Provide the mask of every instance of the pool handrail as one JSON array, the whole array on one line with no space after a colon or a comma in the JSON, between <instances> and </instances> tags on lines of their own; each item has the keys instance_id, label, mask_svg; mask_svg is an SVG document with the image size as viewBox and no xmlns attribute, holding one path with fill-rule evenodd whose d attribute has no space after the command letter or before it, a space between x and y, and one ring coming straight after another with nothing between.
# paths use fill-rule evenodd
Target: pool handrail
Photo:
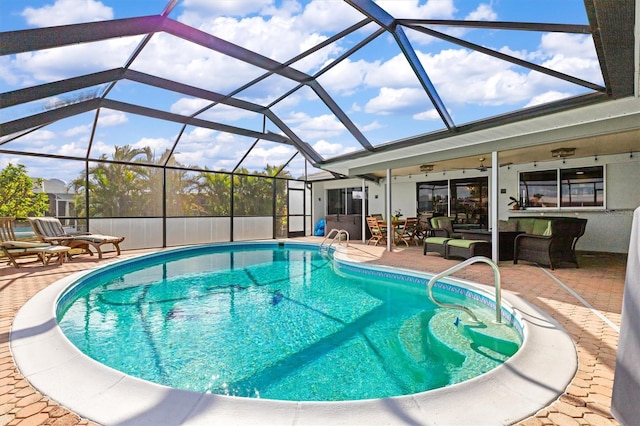
<instances>
[{"instance_id":1,"label":"pool handrail","mask_svg":"<svg viewBox=\"0 0 640 426\"><path fill-rule=\"evenodd\" d=\"M495 290L496 318L496 323L500 324L502 322L501 301L501 284L500 273L497 265L490 259L484 256L474 256L432 277L427 285L428 294L431 300L437 305L442 307L459 309L464 311L477 323L481 322L473 312L473 311L465 306L456 304L450 304L438 301L433 297L432 286L440 279L446 277L457 271L462 269L469 265L480 262L486 263L491 266L494 272Z\"/></svg>"},{"instance_id":2,"label":"pool handrail","mask_svg":"<svg viewBox=\"0 0 640 426\"><path fill-rule=\"evenodd\" d=\"M346 236L346 245L348 248L350 236L349 238L349 233L347 230L343 229L332 228L327 234L323 240L319 247L319 250L323 250L322 249L327 239L331 237L331 236L335 231L335 234L326 249L328 251L339 236L343 234Z\"/></svg>"}]
</instances>

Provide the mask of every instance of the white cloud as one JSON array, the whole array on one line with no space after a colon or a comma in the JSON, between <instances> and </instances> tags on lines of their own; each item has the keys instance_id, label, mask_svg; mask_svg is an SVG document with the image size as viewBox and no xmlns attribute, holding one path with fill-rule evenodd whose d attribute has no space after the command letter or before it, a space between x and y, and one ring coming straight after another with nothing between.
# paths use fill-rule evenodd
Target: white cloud
<instances>
[{"instance_id":1,"label":"white cloud","mask_svg":"<svg viewBox=\"0 0 640 426\"><path fill-rule=\"evenodd\" d=\"M11 149L15 149L19 151L33 152L42 154L57 153L57 147L56 142L59 142L59 137L56 132L49 130L42 129L37 131L29 133L3 146ZM20 147L25 147L21 149Z\"/></svg>"},{"instance_id":2,"label":"white cloud","mask_svg":"<svg viewBox=\"0 0 640 426\"><path fill-rule=\"evenodd\" d=\"M188 133L184 134L180 141L184 140L196 142L203 142L211 141L215 136L217 132L211 129L196 127Z\"/></svg>"},{"instance_id":3,"label":"white cloud","mask_svg":"<svg viewBox=\"0 0 640 426\"><path fill-rule=\"evenodd\" d=\"M539 93L563 93L565 97L569 95L566 91L567 83L536 72L530 71L481 53L462 49L448 49L433 53L417 52L423 66L427 72L439 95L448 106L475 105L511 105L526 102L537 102L541 99L550 99L549 95L545 95L536 101L531 100ZM360 65L360 69L367 69L363 78L368 87L380 87L378 95L368 101L365 108L366 112L385 115L401 111L423 110L414 114L414 118L420 120L438 118L435 111L424 111L425 96L414 74L403 55L397 55L376 68L371 64ZM559 37L548 37L544 35L541 44L548 51L527 52L501 51L520 57L546 55L549 59L543 65L572 74L583 74L593 76L599 74L598 61L582 56L590 41L581 36ZM574 49L578 54L571 57L562 56Z\"/></svg>"},{"instance_id":4,"label":"white cloud","mask_svg":"<svg viewBox=\"0 0 640 426\"><path fill-rule=\"evenodd\" d=\"M113 19L113 12L112 8L105 6L101 1L87 0L57 0L51 5L46 5L40 8L27 7L23 10L22 15L30 25L41 27L72 24L77 23L108 20Z\"/></svg>"},{"instance_id":5,"label":"white cloud","mask_svg":"<svg viewBox=\"0 0 640 426\"><path fill-rule=\"evenodd\" d=\"M423 121L441 120L441 118L438 112L434 109L430 109L413 115L413 119Z\"/></svg>"},{"instance_id":6,"label":"white cloud","mask_svg":"<svg viewBox=\"0 0 640 426\"><path fill-rule=\"evenodd\" d=\"M63 132L64 137L73 137L79 135L88 135L91 131L93 124L91 123L92 124L87 124L73 127Z\"/></svg>"},{"instance_id":7,"label":"white cloud","mask_svg":"<svg viewBox=\"0 0 640 426\"><path fill-rule=\"evenodd\" d=\"M595 51L592 38L586 35L550 33L542 35L539 51L550 58L540 65L571 75L575 75L589 81L602 84L602 78L598 60Z\"/></svg>"},{"instance_id":8,"label":"white cloud","mask_svg":"<svg viewBox=\"0 0 640 426\"><path fill-rule=\"evenodd\" d=\"M90 43L79 44L18 54L13 62L14 72L24 80L23 84L33 84L32 81L41 82L49 82L112 68L121 67L135 48L142 36L126 37Z\"/></svg>"},{"instance_id":9,"label":"white cloud","mask_svg":"<svg viewBox=\"0 0 640 426\"><path fill-rule=\"evenodd\" d=\"M366 79L370 72L376 72L380 66L380 62L368 62L364 60L353 61L346 59L318 78L318 82L330 93L346 96L353 94L357 88L363 87Z\"/></svg>"},{"instance_id":10,"label":"white cloud","mask_svg":"<svg viewBox=\"0 0 640 426\"><path fill-rule=\"evenodd\" d=\"M346 147L339 143L331 143L325 140L321 140L311 145L321 156L326 157L332 157L354 151L356 149L352 147Z\"/></svg>"},{"instance_id":11,"label":"white cloud","mask_svg":"<svg viewBox=\"0 0 640 426\"><path fill-rule=\"evenodd\" d=\"M215 122L228 123L233 123L246 118L247 122L243 124L233 124L241 127L257 130L256 126L261 126L262 122L262 116L254 112L234 107L221 104L218 104L196 117L210 120Z\"/></svg>"},{"instance_id":12,"label":"white cloud","mask_svg":"<svg viewBox=\"0 0 640 426\"><path fill-rule=\"evenodd\" d=\"M19 164L23 164L22 157L14 157L7 155L4 155L0 156L0 169L4 169L5 168L10 164L16 166Z\"/></svg>"},{"instance_id":13,"label":"white cloud","mask_svg":"<svg viewBox=\"0 0 640 426\"><path fill-rule=\"evenodd\" d=\"M99 115L98 120L98 126L110 127L117 126L128 122L128 117L124 112L112 110L102 110Z\"/></svg>"},{"instance_id":14,"label":"white cloud","mask_svg":"<svg viewBox=\"0 0 640 426\"><path fill-rule=\"evenodd\" d=\"M528 74L520 74L512 70L513 65L487 55L462 49L447 49L434 55L419 53L420 58L440 96L448 104L460 105L464 104L487 105L514 104L530 98L533 87L527 84Z\"/></svg>"},{"instance_id":15,"label":"white cloud","mask_svg":"<svg viewBox=\"0 0 640 426\"><path fill-rule=\"evenodd\" d=\"M453 0L429 0L423 4L417 0L406 0L402 1L394 0L379 0L376 3L392 15L397 18L428 19L438 18L443 19L453 18L456 11Z\"/></svg>"},{"instance_id":16,"label":"white cloud","mask_svg":"<svg viewBox=\"0 0 640 426\"><path fill-rule=\"evenodd\" d=\"M62 145L61 147L57 148L57 153L64 156L74 157L78 157L82 158L86 155L87 149L87 143L70 142Z\"/></svg>"},{"instance_id":17,"label":"white cloud","mask_svg":"<svg viewBox=\"0 0 640 426\"><path fill-rule=\"evenodd\" d=\"M339 31L363 19L362 15L344 1L311 0L305 7L304 10L297 23L297 29L301 31L316 32L330 32Z\"/></svg>"},{"instance_id":18,"label":"white cloud","mask_svg":"<svg viewBox=\"0 0 640 426\"><path fill-rule=\"evenodd\" d=\"M361 130L364 132L376 130L385 127L381 124L376 120L374 120L374 121L361 127Z\"/></svg>"},{"instance_id":19,"label":"white cloud","mask_svg":"<svg viewBox=\"0 0 640 426\"><path fill-rule=\"evenodd\" d=\"M336 136L346 131L345 127L342 124L335 116L328 114L321 115L314 117L309 116L305 113L294 113L284 120L302 140L314 140Z\"/></svg>"},{"instance_id":20,"label":"white cloud","mask_svg":"<svg viewBox=\"0 0 640 426\"><path fill-rule=\"evenodd\" d=\"M239 0L235 1L185 0L180 4L180 20L278 61L284 61L319 43L334 32L363 19L356 10L343 1L313 0L306 4L291 0ZM417 54L440 96L448 107L495 105L532 105L571 95L568 83L511 64L486 55L460 48L432 51L425 49ZM374 45L365 47L351 59L343 61L318 80L342 107L349 106L354 120L370 123L362 129L376 129L380 124L364 113L386 115L398 113L410 114L415 120L440 119L403 54L389 55L384 43L393 40L384 35ZM157 33L131 68L222 93L227 93L266 71L164 33ZM83 44L0 58L0 79L12 85L55 80L122 66L141 38L137 37ZM583 35L566 35L554 33L541 35L538 46L518 45L519 51L510 50L505 44L495 49L598 83L601 79L591 37ZM280 102L273 108L303 140L319 141L321 147L331 152L331 139L346 132L344 126L331 114L320 115L311 99L319 102L312 90L305 87ZM206 129L197 129L178 148L184 158L191 158L199 165L234 161L248 143L238 135L225 135ZM23 15L33 25L50 25L62 20L76 22L113 18L113 10L96 0L46 0L52 3L39 9L25 7ZM384 0L377 3L399 18L457 18L454 0ZM265 105L297 84L278 76L272 76L256 87L242 92L237 97ZM296 69L311 73L329 63L355 41L347 38L293 65ZM204 113L203 117L224 122L255 118L252 113L220 105ZM499 3L488 1L466 14L466 19L496 20ZM171 104L171 112L189 115L210 102L184 97ZM106 126L122 125L128 121L126 113L102 111L99 125ZM87 125L68 129L64 136L71 138L86 135ZM124 96L125 85L119 83L111 93L112 97ZM111 156L113 145L105 152Z\"/></svg>"},{"instance_id":21,"label":"white cloud","mask_svg":"<svg viewBox=\"0 0 640 426\"><path fill-rule=\"evenodd\" d=\"M132 143L133 148L141 148L150 147L152 154L154 154L157 159L164 153L166 149L173 147L173 141L165 138L142 138L133 144Z\"/></svg>"},{"instance_id":22,"label":"white cloud","mask_svg":"<svg viewBox=\"0 0 640 426\"><path fill-rule=\"evenodd\" d=\"M468 20L489 21L493 21L497 20L497 15L489 4L479 4L477 8L466 16L465 19Z\"/></svg>"},{"instance_id":23,"label":"white cloud","mask_svg":"<svg viewBox=\"0 0 640 426\"><path fill-rule=\"evenodd\" d=\"M12 61L8 56L0 56L0 81L5 81L8 85L13 86L17 85L21 78L16 74L16 71L13 66Z\"/></svg>"},{"instance_id":24,"label":"white cloud","mask_svg":"<svg viewBox=\"0 0 640 426\"><path fill-rule=\"evenodd\" d=\"M539 49L550 55L574 56L578 57L596 59L592 38L588 35L574 34L552 33L547 33L542 35Z\"/></svg>"},{"instance_id":25,"label":"white cloud","mask_svg":"<svg viewBox=\"0 0 640 426\"><path fill-rule=\"evenodd\" d=\"M370 100L365 106L365 111L369 113L384 115L388 115L392 113L414 108L416 105L428 103L429 101L427 96L423 90L411 88L392 89L392 88L384 87L380 89L378 96Z\"/></svg>"},{"instance_id":26,"label":"white cloud","mask_svg":"<svg viewBox=\"0 0 640 426\"><path fill-rule=\"evenodd\" d=\"M183 134L177 146L174 154L177 161L182 164L200 167L207 167L212 170L232 170L240 160L253 141L249 138L243 138L236 135L214 131L209 129L196 128L191 131Z\"/></svg>"},{"instance_id":27,"label":"white cloud","mask_svg":"<svg viewBox=\"0 0 640 426\"><path fill-rule=\"evenodd\" d=\"M100 140L94 140L91 146L90 157L93 158L97 158L104 154L108 158L112 158L114 152L114 148L111 144L106 144Z\"/></svg>"},{"instance_id":28,"label":"white cloud","mask_svg":"<svg viewBox=\"0 0 640 426\"><path fill-rule=\"evenodd\" d=\"M345 13L337 14L336 9L344 9L353 15L355 10L342 2L321 0L309 3L301 15L293 15L300 11L300 5L294 2L284 2L278 10L268 2L239 2L238 6L233 1L219 2L186 2L186 7L196 3L210 5L202 10L198 9L197 17L193 17L189 8L179 19L183 22L277 61L285 61L316 45L327 37L320 32L326 33L348 25L343 22ZM295 68L304 71L310 71L326 61L331 55L340 50L339 45L333 44L294 64ZM215 74L208 71L213 68L211 64L201 61L197 66L207 78L221 74L233 84L245 76L232 68L228 75L221 66ZM331 17L331 25L337 28L327 27L324 19L317 13L310 14L313 19L308 19L307 14L324 8L328 9L326 13L335 13ZM187 47L186 55L192 58L201 58L204 53L194 51ZM225 60L225 68L233 67L241 68L241 62ZM229 8L233 4L234 13L227 13L217 7ZM260 16L251 15L258 10L264 14ZM192 78L199 78L199 73L191 73ZM154 56L161 55L163 49L159 49ZM177 62L172 53L172 64ZM272 15L265 15L264 11L269 11ZM214 64L222 59L216 57ZM208 65L203 70L202 65Z\"/></svg>"},{"instance_id":29,"label":"white cloud","mask_svg":"<svg viewBox=\"0 0 640 426\"><path fill-rule=\"evenodd\" d=\"M564 93L556 91L549 91L533 97L529 103L525 107L535 106L537 105L555 101L569 97L571 95L568 93Z\"/></svg>"},{"instance_id":30,"label":"white cloud","mask_svg":"<svg viewBox=\"0 0 640 426\"><path fill-rule=\"evenodd\" d=\"M204 99L194 98L182 98L172 104L170 108L170 112L183 115L188 116L210 104L211 102Z\"/></svg>"},{"instance_id":31,"label":"white cloud","mask_svg":"<svg viewBox=\"0 0 640 426\"><path fill-rule=\"evenodd\" d=\"M364 78L366 85L372 87L382 87L401 88L409 86L418 87L419 83L414 73L403 54L397 54L387 61L383 62L379 66L371 67ZM377 63L372 64L377 66Z\"/></svg>"},{"instance_id":32,"label":"white cloud","mask_svg":"<svg viewBox=\"0 0 640 426\"><path fill-rule=\"evenodd\" d=\"M274 0L238 0L222 1L200 0L184 0L181 6L185 9L184 13L178 18L182 21L189 21L190 25L198 25L210 17L225 15L232 16L246 16L257 13L263 12L273 5Z\"/></svg>"},{"instance_id":33,"label":"white cloud","mask_svg":"<svg viewBox=\"0 0 640 426\"><path fill-rule=\"evenodd\" d=\"M294 148L281 144L271 144L267 147L261 146L259 143L249 154L242 164L242 167L244 167L251 171L258 170L263 170L267 164L274 166L279 166L283 165L292 157L295 152Z\"/></svg>"}]
</instances>

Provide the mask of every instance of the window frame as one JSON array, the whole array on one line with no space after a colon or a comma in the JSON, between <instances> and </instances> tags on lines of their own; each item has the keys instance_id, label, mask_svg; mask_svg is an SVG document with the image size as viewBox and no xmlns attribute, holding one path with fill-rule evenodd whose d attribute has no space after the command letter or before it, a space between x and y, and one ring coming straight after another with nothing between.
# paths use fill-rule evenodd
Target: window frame
<instances>
[{"instance_id":1,"label":"window frame","mask_svg":"<svg viewBox=\"0 0 640 426\"><path fill-rule=\"evenodd\" d=\"M360 215L364 214L359 210L362 210L362 197L365 197L365 211L368 211L368 186L365 190L364 194L362 194L362 187L346 187L342 188L332 188L326 190L325 195L327 202L325 209L327 215ZM358 197L353 197L353 192L360 193ZM335 205L337 200L339 200L340 206ZM337 198L334 195L339 194Z\"/></svg>"},{"instance_id":2,"label":"window frame","mask_svg":"<svg viewBox=\"0 0 640 426\"><path fill-rule=\"evenodd\" d=\"M527 170L519 171L517 178L518 197L521 201L527 210L540 210L563 211L586 210L606 210L606 165L588 165L588 166L565 168L561 167L537 170ZM593 189L594 201L593 205L581 206L575 206L567 205L565 200L566 196L566 186L564 181L564 177L571 174L579 174L579 172L586 172L591 175L594 173L600 174L600 181L593 182L594 190ZM530 192L526 184L527 180L523 180L523 176L528 174L532 176L536 174L542 174L554 172L556 181L552 184L555 189L555 200L551 199L547 196L547 202L556 205L545 206L543 201L544 197L535 197ZM536 203L540 202L543 205L537 205L532 202L533 198L537 198ZM550 179L545 182L553 182ZM598 203L601 196L601 204Z\"/></svg>"}]
</instances>

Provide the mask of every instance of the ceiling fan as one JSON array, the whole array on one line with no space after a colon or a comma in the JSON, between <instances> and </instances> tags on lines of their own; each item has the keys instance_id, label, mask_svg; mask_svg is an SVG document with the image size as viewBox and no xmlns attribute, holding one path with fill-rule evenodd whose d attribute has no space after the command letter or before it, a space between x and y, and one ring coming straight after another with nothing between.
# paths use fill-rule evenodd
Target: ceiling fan
<instances>
[{"instance_id":1,"label":"ceiling fan","mask_svg":"<svg viewBox=\"0 0 640 426\"><path fill-rule=\"evenodd\" d=\"M481 171L479 172L486 172L488 169L489 168L485 166L484 163L485 158L483 157L479 157L480 165L474 169Z\"/></svg>"},{"instance_id":2,"label":"ceiling fan","mask_svg":"<svg viewBox=\"0 0 640 426\"><path fill-rule=\"evenodd\" d=\"M485 158L483 157L481 157L477 159L480 163L479 166L475 167L468 168L457 168L454 170L462 170L464 174L465 169L466 170L473 169L477 170L481 172L485 172L490 168L484 165Z\"/></svg>"}]
</instances>

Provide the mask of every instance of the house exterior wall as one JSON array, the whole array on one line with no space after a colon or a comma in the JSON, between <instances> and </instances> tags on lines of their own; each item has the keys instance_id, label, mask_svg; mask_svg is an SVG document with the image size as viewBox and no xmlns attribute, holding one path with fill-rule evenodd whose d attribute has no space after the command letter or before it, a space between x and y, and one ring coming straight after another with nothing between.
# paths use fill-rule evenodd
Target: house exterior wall
<instances>
[{"instance_id":1,"label":"house exterior wall","mask_svg":"<svg viewBox=\"0 0 640 426\"><path fill-rule=\"evenodd\" d=\"M581 158L567 158L564 163L560 160L531 163L514 166L504 166L500 168L498 180L498 219L505 219L511 216L574 216L588 219L585 235L578 241L577 249L582 251L628 253L631 224L634 211L640 204L640 153L633 154L629 153L609 156ZM605 208L563 209L531 209L515 211L509 207L509 196L517 197L519 172L548 169L581 167L605 164ZM450 171L392 178L392 211L400 209L405 217L417 215L417 202L416 183L437 180L458 179L464 177L485 176L489 178L489 191L492 184L489 172L468 171ZM313 219L314 223L325 215L326 207L322 201L326 199L326 189L332 189L362 186L362 179L347 179L334 181L318 182L313 184ZM385 217L386 183L384 179L378 183L366 181L369 193L369 213L382 213Z\"/></svg>"}]
</instances>

